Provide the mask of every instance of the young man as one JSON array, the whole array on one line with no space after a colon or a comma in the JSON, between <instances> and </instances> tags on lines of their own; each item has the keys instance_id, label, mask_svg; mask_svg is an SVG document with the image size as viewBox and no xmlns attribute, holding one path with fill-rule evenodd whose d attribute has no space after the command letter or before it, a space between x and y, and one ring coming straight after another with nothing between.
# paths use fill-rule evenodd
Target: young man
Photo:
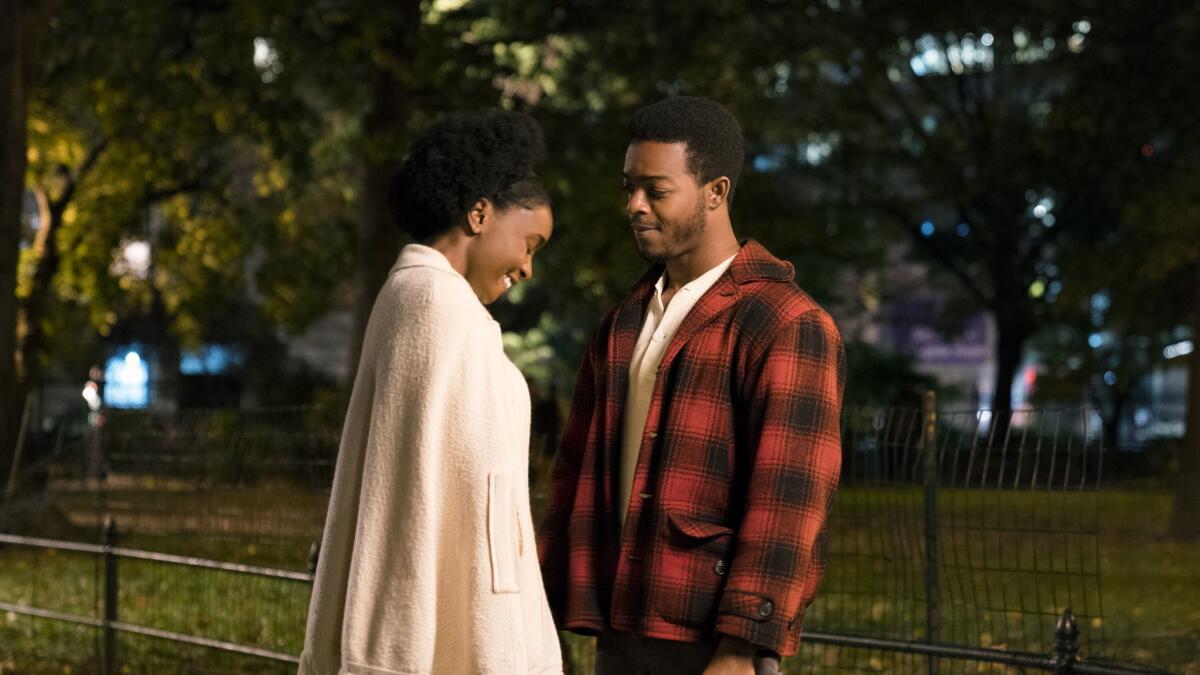
<instances>
[{"instance_id":1,"label":"young man","mask_svg":"<svg viewBox=\"0 0 1200 675\"><path fill-rule=\"evenodd\" d=\"M838 331L827 313L793 283L794 269L751 239L738 243L728 212L743 161L743 141L736 119L718 103L702 98L676 97L640 109L634 115L624 169L630 224L640 251L653 265L627 298L607 314L586 351L555 470L549 513L539 535L539 552L551 607L560 629L597 634L597 673L764 673L778 671L778 656L796 653L803 616L822 576L825 520L840 470L839 419L844 377L844 353Z\"/></svg>"}]
</instances>

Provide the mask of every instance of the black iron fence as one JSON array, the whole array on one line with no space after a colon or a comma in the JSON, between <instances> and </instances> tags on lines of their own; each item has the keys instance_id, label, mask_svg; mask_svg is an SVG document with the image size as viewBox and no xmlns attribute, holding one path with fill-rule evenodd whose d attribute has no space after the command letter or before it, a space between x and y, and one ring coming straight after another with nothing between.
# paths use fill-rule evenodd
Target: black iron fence
<instances>
[{"instance_id":1,"label":"black iron fence","mask_svg":"<svg viewBox=\"0 0 1200 675\"><path fill-rule=\"evenodd\" d=\"M76 440L31 452L24 476L44 489L26 490L8 504L9 523L17 512L25 529L0 536L0 672L8 662L21 672L62 672L62 666L113 672L291 672L302 642L313 543L319 541L336 452L338 420L318 410L282 409L256 412L204 411L167 415L116 412ZM1101 673L1163 672L1107 661L1101 581L1098 497L1103 453L1089 415L1082 410L938 413L932 399L921 409L865 409L845 411L843 479L830 521L829 565L823 589L808 614L802 654L785 662L787 672L950 673L998 669ZM540 450L530 459L535 506L542 502L551 458ZM105 523L109 518L121 526L121 547Z\"/></svg>"},{"instance_id":2,"label":"black iron fence","mask_svg":"<svg viewBox=\"0 0 1200 675\"><path fill-rule=\"evenodd\" d=\"M0 611L98 629L100 633L98 661L103 675L113 675L129 671L118 666L118 634L125 633L298 666L299 658L294 654L174 631L121 620L120 597L122 560L141 561L201 570L214 570L231 574L301 583L307 588L313 581L312 570L300 572L118 547L118 531L115 521L108 520L104 529L104 543L100 545L0 534L0 544L44 549L48 551L82 553L98 556L102 562L103 570L98 617L8 602L0 602Z\"/></svg>"}]
</instances>

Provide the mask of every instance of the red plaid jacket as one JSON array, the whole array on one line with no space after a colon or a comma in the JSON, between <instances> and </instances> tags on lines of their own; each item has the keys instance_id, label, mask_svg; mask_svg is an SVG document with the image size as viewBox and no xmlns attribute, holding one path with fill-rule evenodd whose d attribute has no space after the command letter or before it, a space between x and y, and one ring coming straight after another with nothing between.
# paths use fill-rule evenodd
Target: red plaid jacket
<instances>
[{"instance_id":1,"label":"red plaid jacket","mask_svg":"<svg viewBox=\"0 0 1200 675\"><path fill-rule=\"evenodd\" d=\"M839 334L829 315L793 283L793 268L750 239L728 269L692 309L669 346L658 371L624 530L619 525L616 501L622 414L630 361L661 266L654 266L635 287L631 296L608 313L590 343L579 372L573 404L555 467L550 508L537 537L549 603L560 628L587 633L613 629L651 637L694 642L729 634L789 656L797 650L804 611L816 593L823 570L826 515L840 473L840 409L844 380L844 352Z\"/></svg>"}]
</instances>

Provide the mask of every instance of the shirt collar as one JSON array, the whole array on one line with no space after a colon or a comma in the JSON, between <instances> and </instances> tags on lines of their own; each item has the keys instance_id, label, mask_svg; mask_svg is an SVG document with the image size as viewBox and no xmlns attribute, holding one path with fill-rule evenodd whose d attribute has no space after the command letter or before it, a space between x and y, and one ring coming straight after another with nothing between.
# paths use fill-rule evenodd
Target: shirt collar
<instances>
[{"instance_id":1,"label":"shirt collar","mask_svg":"<svg viewBox=\"0 0 1200 675\"><path fill-rule=\"evenodd\" d=\"M737 254L734 254L716 265L680 288L679 291L695 292L700 296L711 287L730 266ZM656 295L660 296L665 289L667 274L665 268L655 284Z\"/></svg>"}]
</instances>

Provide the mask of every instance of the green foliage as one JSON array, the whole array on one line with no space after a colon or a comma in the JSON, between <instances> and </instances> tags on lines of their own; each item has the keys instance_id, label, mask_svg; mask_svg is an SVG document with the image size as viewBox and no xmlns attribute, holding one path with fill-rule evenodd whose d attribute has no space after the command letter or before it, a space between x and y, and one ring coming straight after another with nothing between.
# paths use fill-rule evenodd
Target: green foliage
<instances>
[{"instance_id":1,"label":"green foliage","mask_svg":"<svg viewBox=\"0 0 1200 675\"><path fill-rule=\"evenodd\" d=\"M64 5L55 17L30 109L29 183L52 206L45 226L52 226L61 260L50 286L42 291L57 298L44 322L56 360L63 357L61 335L77 335L87 327L104 335L120 318L148 314L159 297L179 341L192 345L204 339L211 323L252 288L269 298L267 314L293 329L328 306L329 291L348 270L347 200L331 198L319 172L331 170L313 146L325 123L302 101L297 83L285 71L268 79L253 59L259 28L243 3L197 7L183 12L164 6L103 2ZM153 263L147 275L121 268L122 247L138 239L150 243ZM38 263L31 248L23 260L22 287L26 295L37 290L30 283ZM289 258L289 276L262 262L277 253ZM324 208L295 217L295 206L318 200ZM301 294L288 291L298 275L306 275ZM257 269L268 271L256 280Z\"/></svg>"}]
</instances>

